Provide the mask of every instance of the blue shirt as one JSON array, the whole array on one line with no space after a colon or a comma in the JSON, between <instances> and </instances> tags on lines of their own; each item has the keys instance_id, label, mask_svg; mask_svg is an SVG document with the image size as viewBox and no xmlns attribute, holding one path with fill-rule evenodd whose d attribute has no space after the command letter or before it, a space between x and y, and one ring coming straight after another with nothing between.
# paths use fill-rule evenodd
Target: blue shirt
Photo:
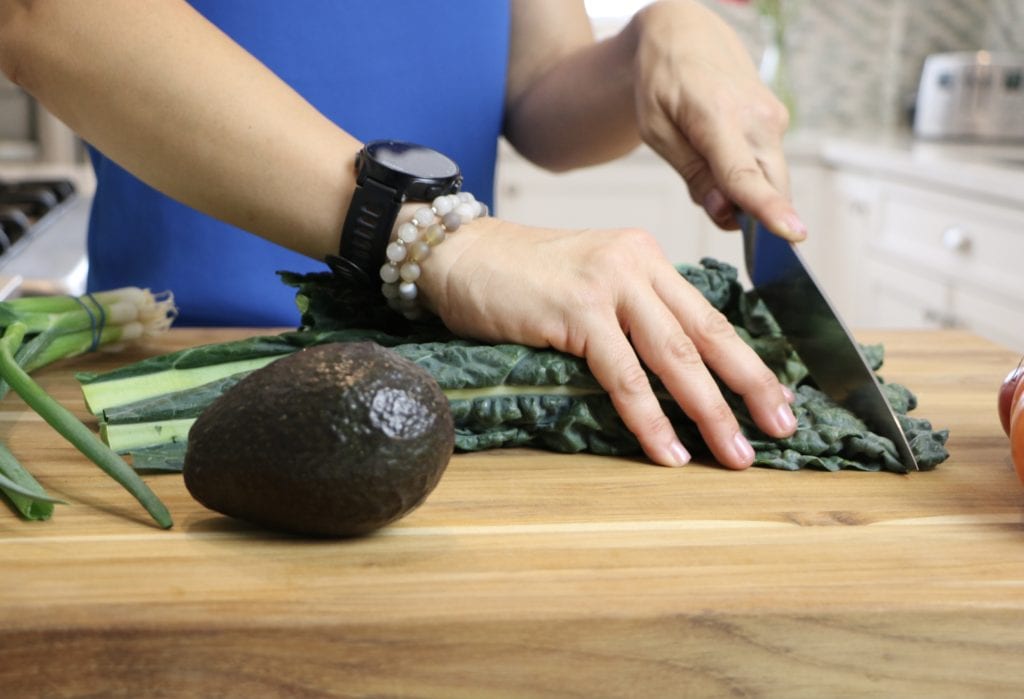
<instances>
[{"instance_id":1,"label":"blue shirt","mask_svg":"<svg viewBox=\"0 0 1024 699\"><path fill-rule=\"evenodd\" d=\"M502 126L509 26L507 0L193 0L192 5L307 99L318 110L361 141L388 138L416 142L442 151L461 165L465 190L492 205L497 141ZM89 149L98 180L89 228L89 290L98 290L130 285L173 291L181 313L176 325L295 326L299 321L293 290L279 282L275 271L325 271L327 266L206 216L155 191L93 148Z\"/></svg>"}]
</instances>

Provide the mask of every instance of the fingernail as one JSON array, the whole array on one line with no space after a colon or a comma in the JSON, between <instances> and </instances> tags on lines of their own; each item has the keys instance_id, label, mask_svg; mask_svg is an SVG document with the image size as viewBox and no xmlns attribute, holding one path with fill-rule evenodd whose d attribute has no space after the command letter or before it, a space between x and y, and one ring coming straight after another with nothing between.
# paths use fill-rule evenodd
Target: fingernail
<instances>
[{"instance_id":1,"label":"fingernail","mask_svg":"<svg viewBox=\"0 0 1024 699\"><path fill-rule=\"evenodd\" d=\"M782 390L785 400L789 403L793 403L796 397L794 392L786 385L781 385Z\"/></svg>"},{"instance_id":2,"label":"fingernail","mask_svg":"<svg viewBox=\"0 0 1024 699\"><path fill-rule=\"evenodd\" d=\"M788 239L797 240L804 240L807 236L807 231L806 227L799 217L791 212L776 222L774 230Z\"/></svg>"},{"instance_id":3,"label":"fingernail","mask_svg":"<svg viewBox=\"0 0 1024 699\"><path fill-rule=\"evenodd\" d=\"M752 446L742 433L737 432L733 439L734 452L739 465L744 466L748 466L753 463L755 457L755 453Z\"/></svg>"},{"instance_id":4,"label":"fingernail","mask_svg":"<svg viewBox=\"0 0 1024 699\"><path fill-rule=\"evenodd\" d=\"M669 452L675 466L683 466L690 462L691 456L682 444L682 443L677 440L669 444Z\"/></svg>"},{"instance_id":5,"label":"fingernail","mask_svg":"<svg viewBox=\"0 0 1024 699\"><path fill-rule=\"evenodd\" d=\"M775 426L778 434L783 435L789 435L797 428L797 420L791 409L788 405L780 405L777 409L775 415Z\"/></svg>"}]
</instances>

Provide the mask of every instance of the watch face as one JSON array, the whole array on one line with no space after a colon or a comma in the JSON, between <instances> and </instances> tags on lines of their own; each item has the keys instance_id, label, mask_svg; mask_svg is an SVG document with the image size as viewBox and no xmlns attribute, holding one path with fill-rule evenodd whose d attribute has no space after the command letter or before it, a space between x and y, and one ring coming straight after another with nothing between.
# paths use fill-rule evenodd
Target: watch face
<instances>
[{"instance_id":1,"label":"watch face","mask_svg":"<svg viewBox=\"0 0 1024 699\"><path fill-rule=\"evenodd\" d=\"M459 174L459 168L452 160L435 150L414 144L396 141L380 141L371 143L366 146L367 153L382 166L417 178L430 179L441 179L454 177Z\"/></svg>"}]
</instances>

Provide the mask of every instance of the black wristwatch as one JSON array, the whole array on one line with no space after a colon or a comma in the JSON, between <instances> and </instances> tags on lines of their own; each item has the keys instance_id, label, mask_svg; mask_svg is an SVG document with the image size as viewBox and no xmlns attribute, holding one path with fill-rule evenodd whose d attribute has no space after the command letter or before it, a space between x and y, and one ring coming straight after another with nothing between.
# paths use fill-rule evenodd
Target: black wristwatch
<instances>
[{"instance_id":1,"label":"black wristwatch","mask_svg":"<svg viewBox=\"0 0 1024 699\"><path fill-rule=\"evenodd\" d=\"M379 284L379 270L385 261L387 248L397 215L403 203L410 201L429 202L441 195L458 192L462 183L462 176L456 163L438 151L423 146L399 141L384 140L369 142L361 149L356 158L357 182L343 228L338 255L327 256L326 261L335 274L347 282L363 286Z\"/></svg>"}]
</instances>

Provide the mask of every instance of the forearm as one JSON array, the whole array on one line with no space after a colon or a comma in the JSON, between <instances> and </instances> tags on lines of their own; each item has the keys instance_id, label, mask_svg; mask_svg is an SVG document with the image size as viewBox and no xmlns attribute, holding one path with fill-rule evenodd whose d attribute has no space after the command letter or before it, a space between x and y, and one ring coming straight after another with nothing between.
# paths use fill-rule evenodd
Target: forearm
<instances>
[{"instance_id":1,"label":"forearm","mask_svg":"<svg viewBox=\"0 0 1024 699\"><path fill-rule=\"evenodd\" d=\"M87 3L54 1L0 3L0 61L5 72L81 136L145 182L188 205L317 259L337 249L339 230L354 187L353 160L360 144L316 111L311 105L184 2L140 2L136 0L91 0Z\"/></svg>"},{"instance_id":2,"label":"forearm","mask_svg":"<svg viewBox=\"0 0 1024 699\"><path fill-rule=\"evenodd\" d=\"M639 144L635 107L633 59L635 54L638 28L634 20L616 36L581 46L557 61L522 87L515 85L515 59L513 55L512 88L506 114L505 135L514 147L532 161L551 170L560 171L604 162L624 154ZM520 48L515 42L527 43L532 35L528 29L513 26L513 54ZM530 51L525 44L520 50Z\"/></svg>"}]
</instances>

